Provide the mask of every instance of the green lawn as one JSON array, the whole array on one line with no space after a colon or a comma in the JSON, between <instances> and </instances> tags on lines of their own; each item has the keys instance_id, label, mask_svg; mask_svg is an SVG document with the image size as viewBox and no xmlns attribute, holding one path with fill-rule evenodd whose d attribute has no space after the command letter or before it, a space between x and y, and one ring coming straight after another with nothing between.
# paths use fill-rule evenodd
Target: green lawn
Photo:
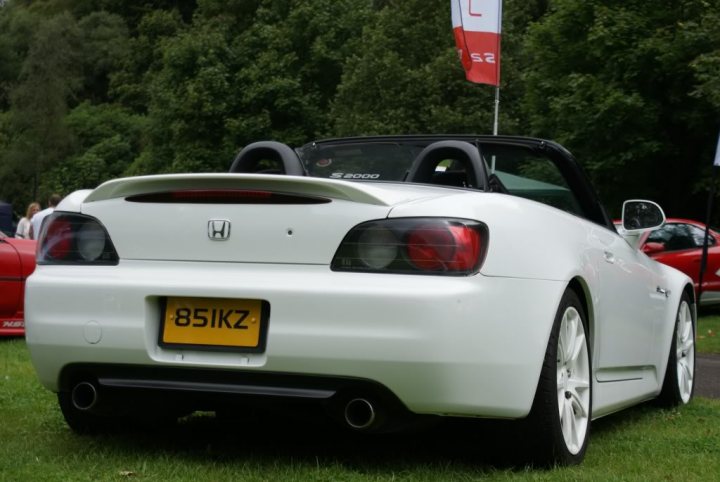
<instances>
[{"instance_id":1,"label":"green lawn","mask_svg":"<svg viewBox=\"0 0 720 482\"><path fill-rule=\"evenodd\" d=\"M24 340L0 340L0 481L46 481L121 480L154 481L181 480L197 482L231 480L254 481L279 480L302 481L467 481L484 479L497 480L678 480L717 480L720 473L720 401L699 398L680 410L662 410L647 404L598 420L592 424L593 435L585 463L579 467L550 470L532 470L503 466L501 455L512 447L497 443L504 433L485 423L464 423L462 427L443 426L429 431L407 435L365 437L351 436L318 419L297 419L289 416L281 421L259 418L240 423L221 423L209 414L195 415L166 430L87 437L74 435L66 426L56 406L54 395L43 389L35 379Z\"/></svg>"},{"instance_id":2,"label":"green lawn","mask_svg":"<svg viewBox=\"0 0 720 482\"><path fill-rule=\"evenodd\" d=\"M720 316L715 314L706 316L702 316L702 312L698 322L696 338L697 338L697 349L699 353L711 353L720 354Z\"/></svg>"}]
</instances>

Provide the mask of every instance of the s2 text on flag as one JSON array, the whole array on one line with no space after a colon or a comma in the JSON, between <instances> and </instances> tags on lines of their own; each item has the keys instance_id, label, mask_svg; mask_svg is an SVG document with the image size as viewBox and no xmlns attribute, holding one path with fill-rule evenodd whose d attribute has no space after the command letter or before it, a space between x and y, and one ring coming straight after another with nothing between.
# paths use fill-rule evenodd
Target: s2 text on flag
<instances>
[{"instance_id":1,"label":"s2 text on flag","mask_svg":"<svg viewBox=\"0 0 720 482\"><path fill-rule=\"evenodd\" d=\"M454 37L460 58L466 73L467 80L477 83L481 83L499 86L500 78L500 49L501 27L502 4L501 0L451 0L451 8Z\"/></svg>"}]
</instances>

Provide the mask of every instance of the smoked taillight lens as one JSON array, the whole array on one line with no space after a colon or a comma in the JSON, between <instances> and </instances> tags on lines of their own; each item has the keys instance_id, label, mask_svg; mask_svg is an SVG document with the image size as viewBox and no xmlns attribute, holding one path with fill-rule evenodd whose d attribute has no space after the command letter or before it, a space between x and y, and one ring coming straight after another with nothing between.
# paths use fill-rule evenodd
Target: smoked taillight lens
<instances>
[{"instance_id":1,"label":"smoked taillight lens","mask_svg":"<svg viewBox=\"0 0 720 482\"><path fill-rule=\"evenodd\" d=\"M118 265L118 256L107 232L99 221L89 216L74 213L54 212L45 219L38 244L37 259L37 264L75 264L98 265Z\"/></svg>"},{"instance_id":2,"label":"smoked taillight lens","mask_svg":"<svg viewBox=\"0 0 720 482\"><path fill-rule=\"evenodd\" d=\"M366 222L357 226L350 231L341 244L331 264L331 268L336 271L348 271L417 274L467 275L475 273L479 270L487 251L488 239L488 230L486 225L480 222L470 220L450 218L398 218Z\"/></svg>"}]
</instances>

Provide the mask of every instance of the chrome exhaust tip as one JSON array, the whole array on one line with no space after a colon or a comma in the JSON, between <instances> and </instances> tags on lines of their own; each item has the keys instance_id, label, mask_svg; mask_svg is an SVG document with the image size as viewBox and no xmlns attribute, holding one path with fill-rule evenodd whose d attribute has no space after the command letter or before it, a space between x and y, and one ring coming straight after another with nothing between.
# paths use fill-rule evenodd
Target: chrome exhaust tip
<instances>
[{"instance_id":1,"label":"chrome exhaust tip","mask_svg":"<svg viewBox=\"0 0 720 482\"><path fill-rule=\"evenodd\" d=\"M98 400L98 391L94 384L87 382L80 382L74 386L71 392L71 400L74 407L79 410L84 411L91 410L96 404Z\"/></svg>"},{"instance_id":2,"label":"chrome exhaust tip","mask_svg":"<svg viewBox=\"0 0 720 482\"><path fill-rule=\"evenodd\" d=\"M356 430L365 430L371 427L376 421L377 413L375 407L369 400L362 398L356 398L351 400L345 405L344 414L345 423L350 427Z\"/></svg>"}]
</instances>

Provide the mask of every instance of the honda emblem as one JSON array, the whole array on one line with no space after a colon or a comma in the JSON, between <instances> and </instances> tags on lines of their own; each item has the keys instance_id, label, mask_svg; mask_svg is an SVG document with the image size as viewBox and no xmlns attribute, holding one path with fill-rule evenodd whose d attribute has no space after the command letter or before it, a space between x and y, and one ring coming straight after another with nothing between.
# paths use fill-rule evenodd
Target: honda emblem
<instances>
[{"instance_id":1,"label":"honda emblem","mask_svg":"<svg viewBox=\"0 0 720 482\"><path fill-rule=\"evenodd\" d=\"M219 219L212 219L208 221L208 236L211 240L218 241L223 241L229 239L230 233L231 224L229 220Z\"/></svg>"}]
</instances>

